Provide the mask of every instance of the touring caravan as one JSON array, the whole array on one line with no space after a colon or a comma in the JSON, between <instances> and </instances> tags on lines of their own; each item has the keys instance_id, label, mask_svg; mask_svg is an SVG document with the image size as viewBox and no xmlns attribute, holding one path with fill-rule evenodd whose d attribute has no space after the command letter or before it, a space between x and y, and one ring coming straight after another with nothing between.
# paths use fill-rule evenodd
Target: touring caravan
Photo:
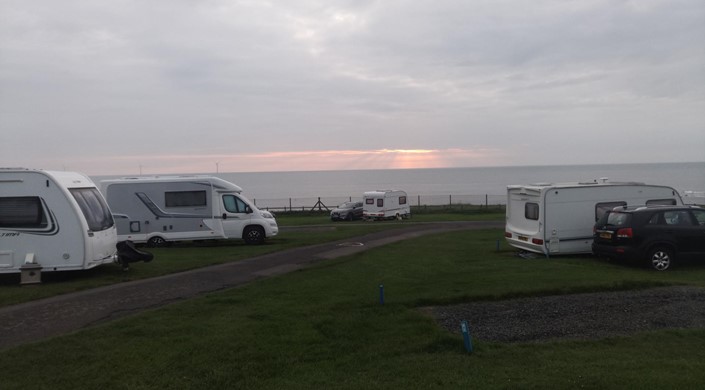
<instances>
[{"instance_id":1,"label":"touring caravan","mask_svg":"<svg viewBox=\"0 0 705 390\"><path fill-rule=\"evenodd\" d=\"M27 268L46 271L82 270L117 261L117 231L108 206L95 185L87 176L73 172L58 172L17 168L0 168L0 273L18 273Z\"/></svg>"},{"instance_id":2,"label":"touring caravan","mask_svg":"<svg viewBox=\"0 0 705 390\"><path fill-rule=\"evenodd\" d=\"M105 196L115 218L119 240L130 240L136 243L146 243L151 246L161 246L170 241L240 238L251 244L261 243L264 239L278 234L278 226L274 217L270 212L257 209L255 205L242 194L242 190L239 186L214 176L157 176L114 179L101 181L101 190Z\"/></svg>"},{"instance_id":3,"label":"touring caravan","mask_svg":"<svg viewBox=\"0 0 705 390\"><path fill-rule=\"evenodd\" d=\"M411 212L406 192L399 190L378 190L376 191L368 191L363 194L363 217L365 220L382 219L390 219L395 218L399 220L411 217Z\"/></svg>"},{"instance_id":4,"label":"touring caravan","mask_svg":"<svg viewBox=\"0 0 705 390\"><path fill-rule=\"evenodd\" d=\"M591 253L592 231L594 224L606 211L617 207L631 205L683 205L682 200L678 192L671 187L630 182L608 182L606 178L598 181L554 184L545 183L528 185L511 185L507 187L506 223L505 236L508 243L518 249L547 255L566 254Z\"/></svg>"}]
</instances>

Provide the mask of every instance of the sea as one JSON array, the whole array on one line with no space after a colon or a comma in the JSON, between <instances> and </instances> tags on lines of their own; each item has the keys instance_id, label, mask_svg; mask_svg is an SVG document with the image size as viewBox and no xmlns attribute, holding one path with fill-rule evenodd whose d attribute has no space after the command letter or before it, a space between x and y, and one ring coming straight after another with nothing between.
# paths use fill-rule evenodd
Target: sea
<instances>
[{"instance_id":1,"label":"sea","mask_svg":"<svg viewBox=\"0 0 705 390\"><path fill-rule=\"evenodd\" d=\"M404 189L412 200L412 204L445 204L449 203L492 204L505 204L507 185L523 184L606 181L615 182L637 182L669 186L677 189L688 203L705 203L705 162L687 162L683 163L661 163L582 165L486 167L460 168L396 169L324 171L262 172L212 172L203 174L214 175L243 187L243 193L261 208L294 207L313 207L320 200L329 207L347 200L359 200L365 191L384 189ZM107 178L115 178L103 176L92 178L97 181Z\"/></svg>"}]
</instances>

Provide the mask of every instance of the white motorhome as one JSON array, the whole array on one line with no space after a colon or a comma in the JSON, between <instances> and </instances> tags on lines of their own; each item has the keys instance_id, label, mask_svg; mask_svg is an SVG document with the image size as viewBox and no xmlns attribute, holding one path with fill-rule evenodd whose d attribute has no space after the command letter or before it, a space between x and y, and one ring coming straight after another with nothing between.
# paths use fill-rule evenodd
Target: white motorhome
<instances>
[{"instance_id":1,"label":"white motorhome","mask_svg":"<svg viewBox=\"0 0 705 390\"><path fill-rule=\"evenodd\" d=\"M264 239L278 234L278 226L271 212L260 210L242 194L242 189L237 185L213 176L155 176L126 178L101 181L101 189L115 217L119 240L128 240L138 243L146 243L151 246L160 246L170 241L240 238L251 244L261 243Z\"/></svg>"},{"instance_id":2,"label":"white motorhome","mask_svg":"<svg viewBox=\"0 0 705 390\"><path fill-rule=\"evenodd\" d=\"M590 253L594 224L606 211L616 207L631 205L683 205L682 200L678 192L671 187L629 182L609 182L604 178L599 181L554 184L546 183L527 185L511 185L507 187L506 223L505 236L508 243L518 249L547 255L556 254L567 254Z\"/></svg>"},{"instance_id":3,"label":"white motorhome","mask_svg":"<svg viewBox=\"0 0 705 390\"><path fill-rule=\"evenodd\" d=\"M395 218L399 220L411 217L411 211L406 192L399 190L376 190L363 193L363 218L367 220L382 219L390 219Z\"/></svg>"},{"instance_id":4,"label":"white motorhome","mask_svg":"<svg viewBox=\"0 0 705 390\"><path fill-rule=\"evenodd\" d=\"M0 273L18 273L30 266L46 271L82 270L117 261L117 231L107 204L95 185L87 176L73 172L57 172L19 168L1 168L0 173Z\"/></svg>"}]
</instances>

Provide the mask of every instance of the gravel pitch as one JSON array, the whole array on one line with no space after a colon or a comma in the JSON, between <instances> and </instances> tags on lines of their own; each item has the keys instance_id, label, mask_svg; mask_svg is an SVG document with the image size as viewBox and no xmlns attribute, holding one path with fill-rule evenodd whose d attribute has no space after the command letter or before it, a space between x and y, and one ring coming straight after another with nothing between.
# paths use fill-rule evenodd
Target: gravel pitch
<instances>
[{"instance_id":1,"label":"gravel pitch","mask_svg":"<svg viewBox=\"0 0 705 390\"><path fill-rule=\"evenodd\" d=\"M644 290L564 295L516 299L421 308L422 311L434 317L441 326L455 333L460 333L460 322L467 320L473 340L513 343L526 342L542 342L561 339L585 340L632 334L638 332L671 328L705 328L705 289L693 287L664 287Z\"/></svg>"}]
</instances>

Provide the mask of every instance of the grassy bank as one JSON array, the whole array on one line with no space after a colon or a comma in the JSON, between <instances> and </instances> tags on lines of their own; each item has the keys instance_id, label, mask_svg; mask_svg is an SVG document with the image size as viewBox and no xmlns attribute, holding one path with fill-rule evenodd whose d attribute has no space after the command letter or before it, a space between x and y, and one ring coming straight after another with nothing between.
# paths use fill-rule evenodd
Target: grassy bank
<instances>
[{"instance_id":1,"label":"grassy bank","mask_svg":"<svg viewBox=\"0 0 705 390\"><path fill-rule=\"evenodd\" d=\"M419 306L509 297L608 290L675 284L705 285L705 267L692 266L661 273L599 261L589 257L522 259L505 247L496 252L496 240L502 236L501 229L433 235L391 245L325 263L315 267L199 298L49 341L5 351L0 358L3 369L3 388L104 388L127 389L175 388L301 389L442 388L694 388L705 381L705 330L669 330L595 341L569 341L534 344L501 344L475 340L475 351L471 356L464 351L461 336L446 332L418 310ZM385 285L385 305L379 304L378 285ZM41 375L28 372L32 368L41 368Z\"/></svg>"}]
</instances>

